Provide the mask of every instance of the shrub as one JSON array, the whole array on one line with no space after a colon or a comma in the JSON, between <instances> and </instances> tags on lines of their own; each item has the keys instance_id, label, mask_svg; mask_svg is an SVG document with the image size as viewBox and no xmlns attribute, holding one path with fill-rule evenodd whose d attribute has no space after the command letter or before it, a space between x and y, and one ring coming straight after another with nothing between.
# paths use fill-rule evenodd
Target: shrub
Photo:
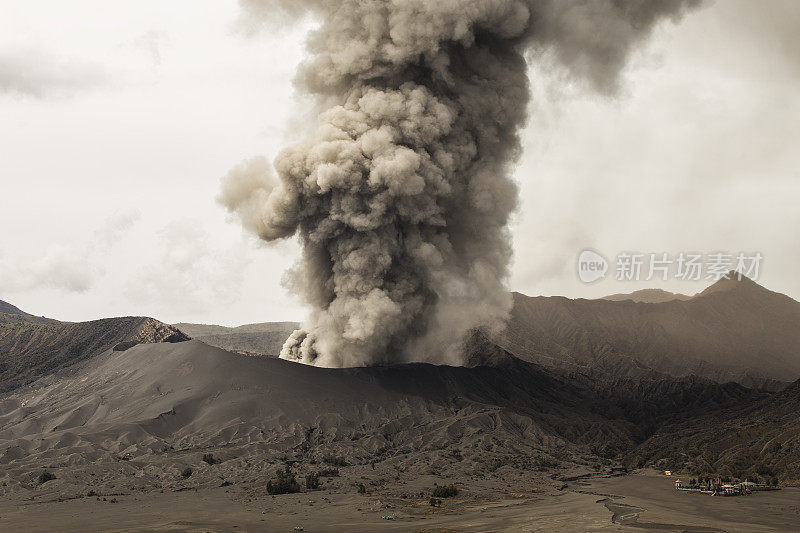
<instances>
[{"instance_id":1,"label":"shrub","mask_svg":"<svg viewBox=\"0 0 800 533\"><path fill-rule=\"evenodd\" d=\"M286 471L278 472L277 476L267 482L267 491L269 495L296 493L300 491L300 486L293 474L292 475L287 469Z\"/></svg>"},{"instance_id":2,"label":"shrub","mask_svg":"<svg viewBox=\"0 0 800 533\"><path fill-rule=\"evenodd\" d=\"M364 484L363 483L359 483L358 489L358 493L361 494L365 494L366 492L366 488Z\"/></svg>"},{"instance_id":3,"label":"shrub","mask_svg":"<svg viewBox=\"0 0 800 533\"><path fill-rule=\"evenodd\" d=\"M535 468L540 471L542 471L559 467L560 465L559 461L553 459L548 457L540 457L535 460Z\"/></svg>"},{"instance_id":4,"label":"shrub","mask_svg":"<svg viewBox=\"0 0 800 533\"><path fill-rule=\"evenodd\" d=\"M220 460L214 458L213 454L209 453L207 453L203 455L202 460L208 464L211 465L221 462Z\"/></svg>"},{"instance_id":5,"label":"shrub","mask_svg":"<svg viewBox=\"0 0 800 533\"><path fill-rule=\"evenodd\" d=\"M38 476L37 481L39 485L43 484L51 480L57 479L55 475L48 471L44 471Z\"/></svg>"},{"instance_id":6,"label":"shrub","mask_svg":"<svg viewBox=\"0 0 800 533\"><path fill-rule=\"evenodd\" d=\"M181 472L181 476L184 478L189 478L193 473L193 472L192 468L188 467L187 467Z\"/></svg>"},{"instance_id":7,"label":"shrub","mask_svg":"<svg viewBox=\"0 0 800 533\"><path fill-rule=\"evenodd\" d=\"M432 496L436 498L444 498L457 496L459 491L454 485L447 486L435 486L432 492Z\"/></svg>"},{"instance_id":8,"label":"shrub","mask_svg":"<svg viewBox=\"0 0 800 533\"><path fill-rule=\"evenodd\" d=\"M113 351L125 351L135 346L141 342L137 340L130 340L128 341L124 341L117 344L113 347Z\"/></svg>"},{"instance_id":9,"label":"shrub","mask_svg":"<svg viewBox=\"0 0 800 533\"><path fill-rule=\"evenodd\" d=\"M433 498L432 496L429 501L429 505L433 507L441 506L442 501L440 500L442 499Z\"/></svg>"},{"instance_id":10,"label":"shrub","mask_svg":"<svg viewBox=\"0 0 800 533\"><path fill-rule=\"evenodd\" d=\"M348 466L348 462L342 457L331 454L328 454L323 457L323 461L328 464L334 466L343 467Z\"/></svg>"},{"instance_id":11,"label":"shrub","mask_svg":"<svg viewBox=\"0 0 800 533\"><path fill-rule=\"evenodd\" d=\"M319 475L315 473L310 473L305 476L305 484L307 490L314 490L319 489L320 484L319 481Z\"/></svg>"}]
</instances>

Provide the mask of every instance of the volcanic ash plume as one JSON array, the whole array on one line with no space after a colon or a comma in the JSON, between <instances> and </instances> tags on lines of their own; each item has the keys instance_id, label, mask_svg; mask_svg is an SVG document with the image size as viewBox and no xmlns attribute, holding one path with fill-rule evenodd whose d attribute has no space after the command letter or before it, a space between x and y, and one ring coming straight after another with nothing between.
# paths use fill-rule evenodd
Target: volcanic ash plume
<instances>
[{"instance_id":1,"label":"volcanic ash plume","mask_svg":"<svg viewBox=\"0 0 800 533\"><path fill-rule=\"evenodd\" d=\"M280 357L322 366L352 366L417 360L458 363L463 334L473 327L500 327L512 303L505 286L511 254L508 220L516 205L517 188L509 173L521 150L517 133L525 121L529 91L525 55L552 58L601 92L612 93L629 52L663 16L677 19L688 2L648 0L437 0L305 0L282 3L245 0L241 3L251 17L273 13L273 7L290 14L310 10L322 23L308 38L310 57L300 68L296 82L300 89L316 96L321 110L318 129L306 141L283 151L274 162L276 177L264 158L253 159L232 170L224 181L221 202L241 217L243 224L267 241L298 235L303 247L302 261L289 275L290 285L314 309L310 317L285 343Z\"/></svg>"}]
</instances>

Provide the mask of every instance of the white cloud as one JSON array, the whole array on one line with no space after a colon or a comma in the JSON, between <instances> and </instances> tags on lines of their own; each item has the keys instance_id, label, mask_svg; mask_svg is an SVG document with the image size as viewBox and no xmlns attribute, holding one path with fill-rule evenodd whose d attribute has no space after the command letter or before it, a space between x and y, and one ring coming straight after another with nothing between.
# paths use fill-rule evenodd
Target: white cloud
<instances>
[{"instance_id":1,"label":"white cloud","mask_svg":"<svg viewBox=\"0 0 800 533\"><path fill-rule=\"evenodd\" d=\"M242 274L253 260L252 250L241 242L221 246L217 243L212 243L212 239L199 220L187 220L168 223L158 234L157 253L153 254L153 262L142 267L140 271L127 285L126 292L133 301L153 307L164 309L173 314L195 315L209 308L216 309L227 307L241 296Z\"/></svg>"},{"instance_id":2,"label":"white cloud","mask_svg":"<svg viewBox=\"0 0 800 533\"><path fill-rule=\"evenodd\" d=\"M94 236L92 242L93 246L107 247L115 244L141 220L141 212L135 208L129 208L115 213L109 216L101 226L94 232Z\"/></svg>"},{"instance_id":3,"label":"white cloud","mask_svg":"<svg viewBox=\"0 0 800 533\"><path fill-rule=\"evenodd\" d=\"M106 81L106 72L96 65L84 63L77 60L58 57L46 50L33 47L21 47L0 50L0 93L38 98L70 96L80 91L95 87Z\"/></svg>"},{"instance_id":4,"label":"white cloud","mask_svg":"<svg viewBox=\"0 0 800 533\"><path fill-rule=\"evenodd\" d=\"M42 254L36 257L28 257L26 262L22 263L18 260L13 262L0 256L0 290L11 293L35 289L41 287L48 287L70 292L86 292L92 287L92 265L86 256L69 247L58 245L53 245L44 250Z\"/></svg>"},{"instance_id":5,"label":"white cloud","mask_svg":"<svg viewBox=\"0 0 800 533\"><path fill-rule=\"evenodd\" d=\"M154 68L158 68L162 66L163 52L164 47L169 44L170 40L169 34L163 31L151 29L136 37L133 41L133 45L141 50L149 56L152 61Z\"/></svg>"},{"instance_id":6,"label":"white cloud","mask_svg":"<svg viewBox=\"0 0 800 533\"><path fill-rule=\"evenodd\" d=\"M33 246L13 257L3 256L0 248L0 290L4 293L17 293L45 288L55 289L60 292L85 293L93 288L99 278L105 274L104 264L112 249L133 227L140 216L134 209L113 214L105 219L99 227L83 239L61 242L52 242L43 246Z\"/></svg>"}]
</instances>

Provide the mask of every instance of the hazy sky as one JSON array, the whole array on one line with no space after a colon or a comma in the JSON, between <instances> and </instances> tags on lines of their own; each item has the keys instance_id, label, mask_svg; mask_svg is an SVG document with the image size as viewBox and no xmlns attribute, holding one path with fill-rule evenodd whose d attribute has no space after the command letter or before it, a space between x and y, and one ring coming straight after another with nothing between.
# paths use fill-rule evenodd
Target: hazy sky
<instances>
[{"instance_id":1,"label":"hazy sky","mask_svg":"<svg viewBox=\"0 0 800 533\"><path fill-rule=\"evenodd\" d=\"M304 25L248 35L235 2L219 0L112 2L0 1L0 281L0 297L30 312L67 320L80 320L117 315L151 315L168 322L195 321L227 324L303 318L304 311L281 285L282 274L298 256L295 242L267 246L246 235L215 201L221 176L242 160L260 154L271 158L292 140L298 121L307 119L306 103L294 96L291 79L303 52ZM614 99L597 96L532 57L533 106L523 137L525 152L515 174L521 189L520 208L513 227L516 255L510 289L530 294L596 297L650 286L694 294L709 282L663 281L622 282L609 278L587 286L577 279L575 263L579 251L591 247L612 260L619 252L760 252L763 256L759 283L800 299L800 155L800 2L724 0L689 15L680 25L664 24L626 69L623 92Z\"/></svg>"}]
</instances>

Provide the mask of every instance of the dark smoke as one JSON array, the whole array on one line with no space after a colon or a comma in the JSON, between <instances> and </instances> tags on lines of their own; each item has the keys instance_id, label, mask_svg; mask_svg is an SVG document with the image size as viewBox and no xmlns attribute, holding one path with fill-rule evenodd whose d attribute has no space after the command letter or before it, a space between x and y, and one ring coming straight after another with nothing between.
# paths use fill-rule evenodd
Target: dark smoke
<instances>
[{"instance_id":1,"label":"dark smoke","mask_svg":"<svg viewBox=\"0 0 800 533\"><path fill-rule=\"evenodd\" d=\"M301 331L295 332L285 344L280 357L325 366L348 366L420 360L460 364L460 344L465 332L474 327L500 328L512 304L505 283L512 254L507 223L516 206L517 187L510 174L520 152L518 132L525 122L529 92L525 53L546 52L574 75L603 93L613 93L631 50L648 35L659 19L678 19L691 0L437 0L313 0L277 2L242 0L243 7L253 18L279 12L296 16L309 10L322 23L308 38L309 59L300 67L296 82L301 90L317 96L322 111L317 131L306 141L283 151L275 160L276 179L265 159L253 159L234 169L225 179L221 202L241 217L245 226L267 241L298 235L303 246L302 263L290 273L291 286L314 310Z\"/></svg>"}]
</instances>

